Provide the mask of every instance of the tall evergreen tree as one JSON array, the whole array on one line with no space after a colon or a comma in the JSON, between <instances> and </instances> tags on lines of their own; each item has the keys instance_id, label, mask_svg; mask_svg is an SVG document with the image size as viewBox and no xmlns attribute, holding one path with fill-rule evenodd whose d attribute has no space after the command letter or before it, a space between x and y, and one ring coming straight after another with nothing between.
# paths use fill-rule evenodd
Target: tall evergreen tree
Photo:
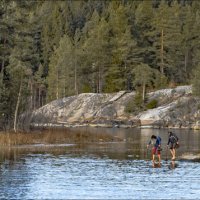
<instances>
[{"instance_id":1,"label":"tall evergreen tree","mask_svg":"<svg viewBox=\"0 0 200 200\"><path fill-rule=\"evenodd\" d=\"M155 25L153 24L153 20L155 16L155 10L152 6L152 4L153 4L151 0L147 1L141 1L137 7L135 13L134 30L133 30L135 35L137 39L138 46L139 46L138 52L139 56L140 54L141 62L146 63L155 68L157 68L157 64L155 52L156 51L154 46L153 45L156 36L155 31Z\"/></svg>"},{"instance_id":2,"label":"tall evergreen tree","mask_svg":"<svg viewBox=\"0 0 200 200\"><path fill-rule=\"evenodd\" d=\"M147 93L146 89L147 90L146 88L152 84L153 80L153 70L146 64L143 63L137 66L137 67L133 69L134 77L134 81L133 79L135 87L138 88L136 87L142 88L142 96L143 102L145 101L146 91Z\"/></svg>"},{"instance_id":3,"label":"tall evergreen tree","mask_svg":"<svg viewBox=\"0 0 200 200\"><path fill-rule=\"evenodd\" d=\"M93 88L93 92L96 92L101 93L103 90L104 85L105 87L105 72L108 66L110 57L109 48L109 29L110 31L109 25L105 19L104 18L100 18L99 14L95 11L93 14L93 16L86 26L86 28L89 30L86 32L86 36L84 44L83 43L84 55L86 56L87 60L84 65L87 66L84 70L90 72L90 80L89 78L90 84L89 82L90 88Z\"/></svg>"},{"instance_id":4,"label":"tall evergreen tree","mask_svg":"<svg viewBox=\"0 0 200 200\"><path fill-rule=\"evenodd\" d=\"M45 20L41 21L44 23L42 27L41 35L42 53L42 64L44 65L45 75L49 74L48 73L48 69L49 59L51 56L54 50L54 47L57 48L59 44L59 42L64 33L64 26L65 20L64 22L63 16L61 12L60 5L61 2L56 2L50 1L49 4L49 9L47 10L52 10L51 12L47 12L49 13L45 16Z\"/></svg>"},{"instance_id":5,"label":"tall evergreen tree","mask_svg":"<svg viewBox=\"0 0 200 200\"><path fill-rule=\"evenodd\" d=\"M65 34L61 39L58 48L55 48L54 52L50 59L49 69L48 82L48 96L49 100L57 99L62 97L71 95L79 93L78 92L78 78L79 54L79 50L80 32L77 30L74 38L73 39L69 37L69 36Z\"/></svg>"},{"instance_id":6,"label":"tall evergreen tree","mask_svg":"<svg viewBox=\"0 0 200 200\"><path fill-rule=\"evenodd\" d=\"M27 110L30 108L29 99L30 88L28 86L28 80L31 79L32 73L37 64L38 57L35 49L34 42L34 36L33 38L34 33L32 30L31 17L30 12L31 14L33 4L30 2L11 2L9 5L9 14L14 18L9 20L10 29L12 30L11 35L12 33L13 47L11 51L10 49L8 63L5 69L6 78L5 78L5 86L9 92L8 102L6 103L10 104L9 113L9 118L14 120L14 128L16 132L17 126L17 120L19 113L24 111L26 108Z\"/></svg>"},{"instance_id":7,"label":"tall evergreen tree","mask_svg":"<svg viewBox=\"0 0 200 200\"><path fill-rule=\"evenodd\" d=\"M112 50L111 51L112 55L111 59L111 64L108 70L107 75L107 87L105 91L110 92L129 89L131 88L130 78L130 74L132 69L138 62L139 61L138 56L138 52L137 44L131 33L131 28L129 24L129 16L127 16L127 12L128 13L130 8L129 6L125 7L121 5L117 6L115 3L110 5L109 10L110 13L109 22L111 30L111 35L110 42Z\"/></svg>"},{"instance_id":8,"label":"tall evergreen tree","mask_svg":"<svg viewBox=\"0 0 200 200\"><path fill-rule=\"evenodd\" d=\"M199 80L200 74L200 65L199 63L193 71L193 78L191 82L192 82L192 90L194 95L196 96L200 96L200 88L199 90L200 86L200 78Z\"/></svg>"}]
</instances>

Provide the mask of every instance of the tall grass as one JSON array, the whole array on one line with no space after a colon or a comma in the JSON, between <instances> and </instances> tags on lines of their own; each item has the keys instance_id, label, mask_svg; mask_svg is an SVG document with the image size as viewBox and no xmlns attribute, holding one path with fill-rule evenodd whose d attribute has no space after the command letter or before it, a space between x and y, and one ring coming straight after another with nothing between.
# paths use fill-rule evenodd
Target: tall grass
<instances>
[{"instance_id":1,"label":"tall grass","mask_svg":"<svg viewBox=\"0 0 200 200\"><path fill-rule=\"evenodd\" d=\"M113 136L112 134L104 133L91 133L87 131L79 131L73 130L75 131L67 130L48 130L44 131L37 131L26 133L20 132L16 133L12 132L6 133L0 132L0 145L3 146L21 145L34 144L60 144L67 143L65 144L80 143L103 142L119 141L122 139Z\"/></svg>"}]
</instances>

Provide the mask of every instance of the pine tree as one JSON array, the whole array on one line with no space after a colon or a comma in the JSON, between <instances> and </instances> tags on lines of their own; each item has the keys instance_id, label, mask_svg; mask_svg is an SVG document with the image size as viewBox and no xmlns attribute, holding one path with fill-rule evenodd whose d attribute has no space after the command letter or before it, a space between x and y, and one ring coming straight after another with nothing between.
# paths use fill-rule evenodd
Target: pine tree
<instances>
[{"instance_id":1,"label":"pine tree","mask_svg":"<svg viewBox=\"0 0 200 200\"><path fill-rule=\"evenodd\" d=\"M138 87L140 88L141 86L142 90L142 98L144 103L145 99L146 93L146 88L152 84L153 80L153 71L147 64L141 63L141 64L137 66L137 67L133 69L134 77L133 81L136 88Z\"/></svg>"},{"instance_id":2,"label":"pine tree","mask_svg":"<svg viewBox=\"0 0 200 200\"><path fill-rule=\"evenodd\" d=\"M45 102L46 92L46 81L44 77L44 68L42 64L40 64L37 71L34 75L33 87L32 92L33 96L32 94L32 101L31 99L32 103L31 104L33 108L37 108L38 107L43 106L44 102Z\"/></svg>"},{"instance_id":3,"label":"pine tree","mask_svg":"<svg viewBox=\"0 0 200 200\"><path fill-rule=\"evenodd\" d=\"M200 13L198 9L195 13L195 19L193 29L193 40L191 40L192 44L192 50L193 60L193 64L194 68L192 72L193 72L191 77L193 89L193 94L199 96L200 96L200 78L199 80L200 74L200 37L198 33L199 33L200 27ZM200 4L199 5L200 7Z\"/></svg>"},{"instance_id":4,"label":"pine tree","mask_svg":"<svg viewBox=\"0 0 200 200\"><path fill-rule=\"evenodd\" d=\"M131 28L129 24L129 16L127 16L127 12L128 13L130 8L129 6L125 7L121 5L117 6L116 4L111 4L109 8L110 15L109 20L110 27L111 29L111 33L112 35L110 39L112 57L111 58L111 64L108 70L107 75L107 86L106 91L108 92L112 92L122 90L131 89L130 76L131 71L132 69L139 61L137 44L133 37L131 33Z\"/></svg>"},{"instance_id":5,"label":"pine tree","mask_svg":"<svg viewBox=\"0 0 200 200\"><path fill-rule=\"evenodd\" d=\"M32 74L31 70L27 68L27 66L20 60L16 58L17 50L18 49L13 49L13 51L10 57L10 63L8 67L7 68L7 73L9 73L10 82L10 86L9 91L10 89L10 95L12 95L12 99L11 100L12 104L11 109L11 116L13 117L14 123L13 127L15 132L17 131L17 125L18 117L20 110L20 106L21 108L21 112L23 112L25 107L22 102L26 102L27 105L29 91L28 88L28 80Z\"/></svg>"},{"instance_id":6,"label":"pine tree","mask_svg":"<svg viewBox=\"0 0 200 200\"><path fill-rule=\"evenodd\" d=\"M85 60L84 65L88 67L83 70L87 70L90 74L90 83L87 83L93 88L93 92L98 92L98 93L102 92L104 86L105 72L109 62L109 26L105 19L100 17L96 11L93 14L93 16L86 26L87 30L89 31L85 32L86 36L84 44L83 43L84 55L86 56L87 60ZM87 28L90 27L90 29Z\"/></svg>"},{"instance_id":7,"label":"pine tree","mask_svg":"<svg viewBox=\"0 0 200 200\"><path fill-rule=\"evenodd\" d=\"M77 94L78 90L77 86L78 86L77 80L78 54L78 41L79 43L78 35L79 33L77 32L76 36L73 41L69 36L65 34L61 39L58 48L54 50L54 52L50 59L49 69L48 80L48 99L51 100L57 99L66 96L70 95Z\"/></svg>"},{"instance_id":8,"label":"pine tree","mask_svg":"<svg viewBox=\"0 0 200 200\"><path fill-rule=\"evenodd\" d=\"M193 77L191 83L192 81L192 89L193 95L198 96L200 96L200 78L199 80L200 74L200 61L199 63L193 71ZM200 56L200 51L199 54Z\"/></svg>"},{"instance_id":9,"label":"pine tree","mask_svg":"<svg viewBox=\"0 0 200 200\"><path fill-rule=\"evenodd\" d=\"M195 67L199 65L200 59L199 57L200 53L199 51L200 47L200 37L199 33L200 27L200 11L196 11L195 16L194 24L193 29L193 37L191 41L192 45L191 53L193 58L192 61L192 65Z\"/></svg>"},{"instance_id":10,"label":"pine tree","mask_svg":"<svg viewBox=\"0 0 200 200\"><path fill-rule=\"evenodd\" d=\"M7 64L8 66L8 61L11 50L13 46L13 40L12 21L10 15L12 16L12 8L10 4L4 0L2 0L0 3L0 80L3 85L4 78L6 79L5 75L5 71Z\"/></svg>"},{"instance_id":11,"label":"pine tree","mask_svg":"<svg viewBox=\"0 0 200 200\"><path fill-rule=\"evenodd\" d=\"M179 2L174 1L170 6L166 3L163 0L157 9L157 11L155 17L155 21L154 25L156 30L155 35L159 35L155 39L154 45L156 49L156 61L160 67L160 72L168 77L173 82L179 82L177 83L183 82L185 78L183 72L183 62L184 56L182 50L181 51L182 45L182 41L183 37L182 32L182 25L180 8L180 4L177 3Z\"/></svg>"},{"instance_id":12,"label":"pine tree","mask_svg":"<svg viewBox=\"0 0 200 200\"><path fill-rule=\"evenodd\" d=\"M18 117L19 113L25 110L29 110L30 106L29 101L30 88L28 87L28 83L32 76L34 68L36 67L39 58L35 48L34 39L33 35L34 35L31 19L32 6L33 6L32 2L10 2L9 7L9 17L13 17L11 20L11 18L7 21L10 27L12 39L13 41L12 48L9 52L9 56L6 67L4 71L6 75L4 83L9 95L7 104L10 105L9 112L9 118L13 121L14 125L14 130L17 131L17 125Z\"/></svg>"},{"instance_id":13,"label":"pine tree","mask_svg":"<svg viewBox=\"0 0 200 200\"><path fill-rule=\"evenodd\" d=\"M143 63L147 63L152 67L157 68L157 63L155 59L156 58L155 53L156 51L154 46L153 45L156 36L155 31L154 19L155 17L155 10L152 6L153 2L151 0L147 1L141 1L137 7L136 7L134 24L133 25L133 32L137 39L138 47L138 53L140 56L142 64Z\"/></svg>"},{"instance_id":14,"label":"pine tree","mask_svg":"<svg viewBox=\"0 0 200 200\"><path fill-rule=\"evenodd\" d=\"M168 49L167 42L168 42L166 36L167 38L167 31L169 30L165 30L168 28L169 10L169 8L168 4L163 1L160 3L158 10L156 13L155 18L155 22L154 27L155 25L156 33L154 33L160 37L156 38L154 44L157 50L156 51L157 58L156 60L160 68L160 71L163 75L164 73L164 69L166 69L169 65L168 66L167 51L167 47Z\"/></svg>"},{"instance_id":15,"label":"pine tree","mask_svg":"<svg viewBox=\"0 0 200 200\"><path fill-rule=\"evenodd\" d=\"M49 60L54 50L54 48L57 48L59 44L59 42L64 33L64 24L65 22L63 18L64 17L61 12L61 8L60 7L62 2L56 2L50 1L49 3L48 13L42 21L41 41L42 51L42 62L44 66L45 74L46 76L48 73L48 68ZM51 12L49 11L50 9L51 11Z\"/></svg>"}]
</instances>

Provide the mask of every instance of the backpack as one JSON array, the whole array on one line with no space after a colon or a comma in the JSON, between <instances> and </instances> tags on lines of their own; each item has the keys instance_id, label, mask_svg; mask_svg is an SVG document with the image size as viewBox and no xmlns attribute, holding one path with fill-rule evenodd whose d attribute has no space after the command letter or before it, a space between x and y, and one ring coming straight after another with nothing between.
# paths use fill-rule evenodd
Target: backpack
<instances>
[{"instance_id":1,"label":"backpack","mask_svg":"<svg viewBox=\"0 0 200 200\"><path fill-rule=\"evenodd\" d=\"M178 137L174 134L173 134L170 136L171 140L172 143L177 143L178 141Z\"/></svg>"},{"instance_id":2,"label":"backpack","mask_svg":"<svg viewBox=\"0 0 200 200\"><path fill-rule=\"evenodd\" d=\"M158 141L159 139L160 145L161 143L161 137L159 136L157 136Z\"/></svg>"},{"instance_id":3,"label":"backpack","mask_svg":"<svg viewBox=\"0 0 200 200\"><path fill-rule=\"evenodd\" d=\"M161 137L157 136L157 139L159 140L160 146L161 144ZM158 151L162 151L162 149L159 145L158 147Z\"/></svg>"}]
</instances>

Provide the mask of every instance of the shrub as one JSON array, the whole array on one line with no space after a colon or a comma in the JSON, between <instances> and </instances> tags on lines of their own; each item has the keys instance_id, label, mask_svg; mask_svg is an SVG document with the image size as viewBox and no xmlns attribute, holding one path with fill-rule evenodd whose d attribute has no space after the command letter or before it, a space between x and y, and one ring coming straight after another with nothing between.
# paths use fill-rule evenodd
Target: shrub
<instances>
[{"instance_id":1,"label":"shrub","mask_svg":"<svg viewBox=\"0 0 200 200\"><path fill-rule=\"evenodd\" d=\"M143 110L144 109L143 102L141 94L137 93L139 94L136 94L134 98L129 101L125 107L125 112L128 113L135 113Z\"/></svg>"},{"instance_id":2,"label":"shrub","mask_svg":"<svg viewBox=\"0 0 200 200\"><path fill-rule=\"evenodd\" d=\"M134 101L136 106L140 108L143 108L143 102L142 95L139 93L135 95Z\"/></svg>"},{"instance_id":3,"label":"shrub","mask_svg":"<svg viewBox=\"0 0 200 200\"><path fill-rule=\"evenodd\" d=\"M147 103L146 108L148 109L152 109L157 107L158 103L159 102L155 99L151 100L151 101Z\"/></svg>"},{"instance_id":4,"label":"shrub","mask_svg":"<svg viewBox=\"0 0 200 200\"><path fill-rule=\"evenodd\" d=\"M125 107L125 112L127 113L131 113L135 111L136 110L136 106L134 100L135 99L131 99L127 104Z\"/></svg>"}]
</instances>

